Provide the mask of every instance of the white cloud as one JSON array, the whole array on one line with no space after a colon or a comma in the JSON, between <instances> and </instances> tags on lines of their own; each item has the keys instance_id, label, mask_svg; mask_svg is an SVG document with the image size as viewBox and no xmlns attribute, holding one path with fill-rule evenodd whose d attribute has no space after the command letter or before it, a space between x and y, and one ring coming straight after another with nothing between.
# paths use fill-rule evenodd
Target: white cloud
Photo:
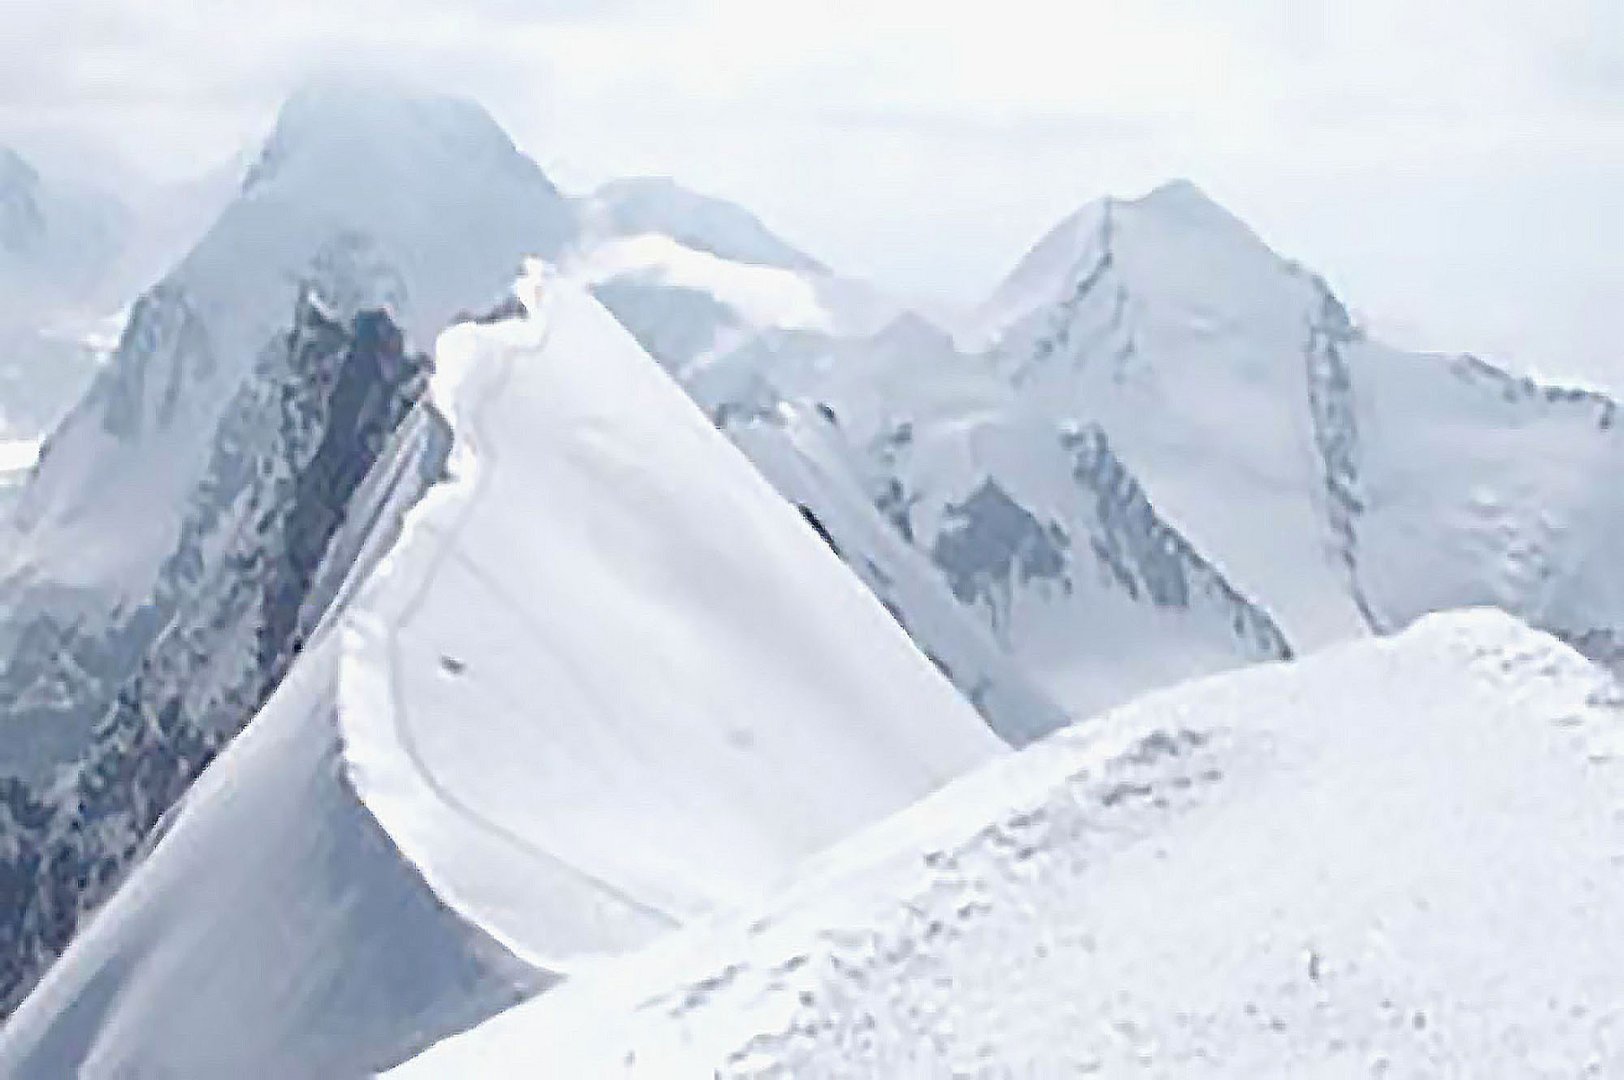
<instances>
[{"instance_id":1,"label":"white cloud","mask_svg":"<svg viewBox=\"0 0 1624 1080\"><path fill-rule=\"evenodd\" d=\"M998 0L710 0L432 3L428 0L293 0L251 9L196 0L150 5L128 0L10 0L0 55L0 138L110 140L151 164L199 169L264 128L279 98L306 73L332 67L381 67L482 99L544 164L587 177L658 171L741 201L830 262L918 294L969 299L983 291L1047 225L1082 200L1112 191L1130 195L1170 175L1192 176L1284 250L1325 270L1359 308L1427 345L1478 349L1553 371L1624 379L1624 361L1609 324L1624 291L1624 7L1615 0L1153 0Z\"/></svg>"}]
</instances>

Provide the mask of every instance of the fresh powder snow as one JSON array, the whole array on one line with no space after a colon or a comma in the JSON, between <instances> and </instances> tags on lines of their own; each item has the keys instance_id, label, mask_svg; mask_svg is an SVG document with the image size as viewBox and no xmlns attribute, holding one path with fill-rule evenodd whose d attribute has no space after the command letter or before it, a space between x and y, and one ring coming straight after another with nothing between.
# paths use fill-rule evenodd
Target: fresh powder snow
<instances>
[{"instance_id":1,"label":"fresh powder snow","mask_svg":"<svg viewBox=\"0 0 1624 1080\"><path fill-rule=\"evenodd\" d=\"M1158 693L994 763L808 863L796 884L754 913L721 917L576 979L426 1053L391 1076L751 1077L920 1076L1613 1076L1624 1068L1624 785L1624 699L1616 682L1563 644L1494 610L1430 616L1399 636L1344 645L1294 664L1249 668Z\"/></svg>"}]
</instances>

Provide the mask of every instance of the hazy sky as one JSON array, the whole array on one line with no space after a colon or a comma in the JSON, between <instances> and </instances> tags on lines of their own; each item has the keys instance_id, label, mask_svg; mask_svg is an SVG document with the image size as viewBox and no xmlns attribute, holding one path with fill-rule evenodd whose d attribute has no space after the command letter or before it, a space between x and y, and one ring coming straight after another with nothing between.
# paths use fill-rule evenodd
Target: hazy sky
<instances>
[{"instance_id":1,"label":"hazy sky","mask_svg":"<svg viewBox=\"0 0 1624 1080\"><path fill-rule=\"evenodd\" d=\"M1049 225L1087 198L1138 194L1167 176L1191 177L1283 251L1323 271L1353 307L1396 343L1478 351L1550 373L1624 383L1624 119L1624 0L1070 0L821 0L815 4L769 0L287 0L251 6L214 0L5 0L0 48L0 139L61 159L96 160L98 146L170 176L200 170L262 133L286 90L314 71L378 68L481 99L566 188L625 173L662 173L745 204L792 240L840 268L913 296L960 302L976 300Z\"/></svg>"}]
</instances>

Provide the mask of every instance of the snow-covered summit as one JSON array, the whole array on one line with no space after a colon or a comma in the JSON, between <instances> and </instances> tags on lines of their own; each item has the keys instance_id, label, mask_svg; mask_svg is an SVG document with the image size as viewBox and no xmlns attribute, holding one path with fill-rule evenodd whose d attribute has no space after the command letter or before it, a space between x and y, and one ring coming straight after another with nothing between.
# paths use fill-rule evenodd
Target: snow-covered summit
<instances>
[{"instance_id":1,"label":"snow-covered summit","mask_svg":"<svg viewBox=\"0 0 1624 1080\"><path fill-rule=\"evenodd\" d=\"M1394 639L1357 642L1295 664L1232 673L1159 693L985 768L811 862L797 883L762 910L695 928L449 1040L392 1075L748 1076L1099 1075L1119 1076L1611 1075L1624 1066L1624 1053L1609 1033L1624 1019L1624 837L1618 812L1624 704L1618 685L1568 648L1496 611L1474 611L1427 618Z\"/></svg>"},{"instance_id":2,"label":"snow-covered summit","mask_svg":"<svg viewBox=\"0 0 1624 1080\"><path fill-rule=\"evenodd\" d=\"M20 1075L347 1075L381 1067L598 957L641 945L681 921L758 895L803 857L999 753L1001 744L792 507L779 498L600 305L568 283L537 270L520 285L520 318L456 326L441 337L431 396L455 432L449 475L399 524L414 468L387 455L369 478L360 557L334 611L259 716L188 795L152 852L0 1034L0 1073Z\"/></svg>"},{"instance_id":3,"label":"snow-covered summit","mask_svg":"<svg viewBox=\"0 0 1624 1080\"><path fill-rule=\"evenodd\" d=\"M1228 290L1238 272L1242 284L1285 264L1242 222L1192 181L1180 178L1162 184L1134 200L1108 196L1085 204L1049 230L1012 269L964 332L966 345L977 350L996 344L1014 325L1062 300L1068 290L1111 269L1159 294L1175 288L1204 296L1208 306Z\"/></svg>"},{"instance_id":4,"label":"snow-covered summit","mask_svg":"<svg viewBox=\"0 0 1624 1080\"><path fill-rule=\"evenodd\" d=\"M323 84L291 98L242 192L174 272L138 302L117 352L91 392L46 447L39 478L26 494L20 514L26 530L0 575L58 576L77 583L111 585L126 598L137 597L174 536L174 508L192 484L225 405L250 374L254 360L285 323L301 289L312 285L341 311L386 308L419 348L460 311L482 309L502 293L527 254L554 252L573 229L568 203L480 109L466 102ZM114 549L69 534L112 518L123 541Z\"/></svg>"},{"instance_id":5,"label":"snow-covered summit","mask_svg":"<svg viewBox=\"0 0 1624 1080\"><path fill-rule=\"evenodd\" d=\"M1117 454L1074 421L1068 393L1034 408L989 357L963 352L947 332L896 306L843 303L841 279L719 258L661 233L592 243L590 228L567 264L791 498L827 530L836 549L1006 738L1022 743L1068 715L1083 716L1151 687L1246 661L1289 655L1287 637L1164 519Z\"/></svg>"},{"instance_id":6,"label":"snow-covered summit","mask_svg":"<svg viewBox=\"0 0 1624 1080\"><path fill-rule=\"evenodd\" d=\"M667 236L692 249L705 252L730 261L816 274L826 274L828 268L773 233L753 214L734 203L691 191L667 177L633 177L609 181L580 202L583 233L601 239L655 234Z\"/></svg>"},{"instance_id":7,"label":"snow-covered summit","mask_svg":"<svg viewBox=\"0 0 1624 1080\"><path fill-rule=\"evenodd\" d=\"M1214 199L1195 182L1187 178L1175 178L1159 184L1135 200L1113 200L1117 205L1137 209L1154 216L1180 219L1188 225L1202 228L1212 233L1228 231L1236 236L1255 236L1249 226Z\"/></svg>"},{"instance_id":8,"label":"snow-covered summit","mask_svg":"<svg viewBox=\"0 0 1624 1080\"><path fill-rule=\"evenodd\" d=\"M1424 612L1484 603L1503 607L1607 660L1622 649L1624 577L1592 556L1624 510L1624 500L1605 478L1624 458L1613 402L1596 395L1540 386L1470 359L1408 353L1371 341L1322 279L1272 251L1252 231L1189 184L1175 182L1134 201L1102 200L1062 223L1017 267L987 310L989 355L1029 406L1063 421L1097 424L1163 516L1302 647L1400 627Z\"/></svg>"}]
</instances>

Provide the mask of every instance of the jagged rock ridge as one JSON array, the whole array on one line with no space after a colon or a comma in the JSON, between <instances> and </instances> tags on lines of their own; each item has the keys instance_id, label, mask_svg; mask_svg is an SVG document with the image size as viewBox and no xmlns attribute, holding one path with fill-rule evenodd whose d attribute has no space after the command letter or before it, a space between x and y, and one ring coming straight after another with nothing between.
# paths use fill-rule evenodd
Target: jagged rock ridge
<instances>
[{"instance_id":1,"label":"jagged rock ridge","mask_svg":"<svg viewBox=\"0 0 1624 1080\"><path fill-rule=\"evenodd\" d=\"M384 311L364 311L345 321L308 293L302 297L287 336L267 351L225 422L209 467L151 607L165 622L93 731L88 751L62 776L40 792L16 780L6 787L10 817L3 870L0 1003L8 1013L66 945L83 919L110 895L151 840L162 819L219 750L262 705L326 610L370 520L350 521L363 485L380 460L391 473L386 482L420 490L436 475L448 447L443 425L421 400L429 365L424 357L407 353L399 330ZM220 551L206 571L199 551L217 543Z\"/></svg>"}]
</instances>

